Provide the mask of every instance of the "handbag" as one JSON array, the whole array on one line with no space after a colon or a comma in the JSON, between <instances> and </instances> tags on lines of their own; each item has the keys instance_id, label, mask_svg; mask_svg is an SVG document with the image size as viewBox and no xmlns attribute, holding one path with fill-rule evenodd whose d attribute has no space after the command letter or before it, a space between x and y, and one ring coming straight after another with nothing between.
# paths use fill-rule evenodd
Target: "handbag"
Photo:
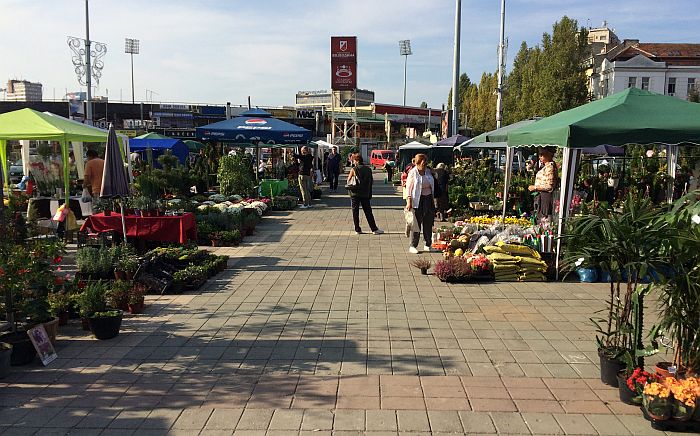
<instances>
[{"instance_id":1,"label":"handbag","mask_svg":"<svg viewBox=\"0 0 700 436\"><path fill-rule=\"evenodd\" d=\"M357 175L353 175L349 180L345 186L345 189L349 191L353 191L353 192L358 190L360 186L359 177L358 179Z\"/></svg>"}]
</instances>

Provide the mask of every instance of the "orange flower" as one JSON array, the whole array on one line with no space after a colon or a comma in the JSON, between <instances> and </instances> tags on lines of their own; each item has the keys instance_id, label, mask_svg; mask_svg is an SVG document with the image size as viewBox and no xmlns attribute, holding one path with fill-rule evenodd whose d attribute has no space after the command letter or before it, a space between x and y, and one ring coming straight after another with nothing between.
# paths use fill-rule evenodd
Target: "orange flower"
<instances>
[{"instance_id":1,"label":"orange flower","mask_svg":"<svg viewBox=\"0 0 700 436\"><path fill-rule=\"evenodd\" d=\"M643 393L646 395L653 396L661 398L668 398L670 394L670 390L663 384L656 382L647 384L644 388Z\"/></svg>"}]
</instances>

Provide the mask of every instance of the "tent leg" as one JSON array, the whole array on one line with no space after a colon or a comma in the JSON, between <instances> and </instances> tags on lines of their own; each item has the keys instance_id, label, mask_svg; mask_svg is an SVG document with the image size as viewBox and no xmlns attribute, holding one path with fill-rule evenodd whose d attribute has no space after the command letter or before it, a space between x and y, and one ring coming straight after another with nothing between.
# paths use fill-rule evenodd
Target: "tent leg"
<instances>
[{"instance_id":1,"label":"tent leg","mask_svg":"<svg viewBox=\"0 0 700 436\"><path fill-rule=\"evenodd\" d=\"M504 172L504 180L503 203L502 218L504 224L506 219L508 200L508 194L512 176L512 169L513 151L514 151L512 147L506 147L506 160Z\"/></svg>"},{"instance_id":2,"label":"tent leg","mask_svg":"<svg viewBox=\"0 0 700 436\"><path fill-rule=\"evenodd\" d=\"M556 279L559 280L561 247L565 221L568 215L569 207L572 197L576 166L577 161L581 151L580 149L564 148L563 151L562 176L561 180L562 184L560 188L560 197L557 232L556 255L555 265L556 269Z\"/></svg>"},{"instance_id":3,"label":"tent leg","mask_svg":"<svg viewBox=\"0 0 700 436\"><path fill-rule=\"evenodd\" d=\"M123 243L126 244L127 242L127 235L125 221L124 207L124 203L123 198L119 198L120 203L121 221L123 233Z\"/></svg>"}]
</instances>

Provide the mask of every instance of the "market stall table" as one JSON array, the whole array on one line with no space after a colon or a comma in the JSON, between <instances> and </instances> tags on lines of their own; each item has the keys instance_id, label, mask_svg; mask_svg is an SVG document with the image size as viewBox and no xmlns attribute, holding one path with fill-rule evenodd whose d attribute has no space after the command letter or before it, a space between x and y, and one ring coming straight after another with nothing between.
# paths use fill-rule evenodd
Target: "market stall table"
<instances>
[{"instance_id":1,"label":"market stall table","mask_svg":"<svg viewBox=\"0 0 700 436\"><path fill-rule=\"evenodd\" d=\"M265 179L260 181L259 190L259 195L266 197L274 197L282 195L286 192L289 186L287 178L283 180L271 179Z\"/></svg>"},{"instance_id":2,"label":"market stall table","mask_svg":"<svg viewBox=\"0 0 700 436\"><path fill-rule=\"evenodd\" d=\"M177 243L183 244L189 241L197 241L196 219L193 213L186 213L179 216L169 216L145 217L130 215L125 216L125 221L127 237L142 240ZM81 231L90 229L96 232L112 231L116 233L123 234L122 230L121 215L115 212L108 216L101 213L88 217L82 226Z\"/></svg>"}]
</instances>

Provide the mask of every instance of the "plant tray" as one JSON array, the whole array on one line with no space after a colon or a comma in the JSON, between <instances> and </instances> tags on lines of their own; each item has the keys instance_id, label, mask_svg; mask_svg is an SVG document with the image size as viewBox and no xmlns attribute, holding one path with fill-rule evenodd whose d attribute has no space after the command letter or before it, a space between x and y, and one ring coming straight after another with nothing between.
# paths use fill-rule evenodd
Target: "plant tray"
<instances>
[{"instance_id":1,"label":"plant tray","mask_svg":"<svg viewBox=\"0 0 700 436\"><path fill-rule=\"evenodd\" d=\"M440 241L441 242L436 242L432 243L432 248L439 250L444 250L450 245L446 242Z\"/></svg>"},{"instance_id":2,"label":"plant tray","mask_svg":"<svg viewBox=\"0 0 700 436\"><path fill-rule=\"evenodd\" d=\"M651 418L647 413L644 407L640 405L640 408L643 414L644 418L650 421L652 428L656 430L687 433L700 433L700 421L691 419L687 421L680 421L671 419L665 420L656 420ZM694 418L698 418L696 413Z\"/></svg>"}]
</instances>

